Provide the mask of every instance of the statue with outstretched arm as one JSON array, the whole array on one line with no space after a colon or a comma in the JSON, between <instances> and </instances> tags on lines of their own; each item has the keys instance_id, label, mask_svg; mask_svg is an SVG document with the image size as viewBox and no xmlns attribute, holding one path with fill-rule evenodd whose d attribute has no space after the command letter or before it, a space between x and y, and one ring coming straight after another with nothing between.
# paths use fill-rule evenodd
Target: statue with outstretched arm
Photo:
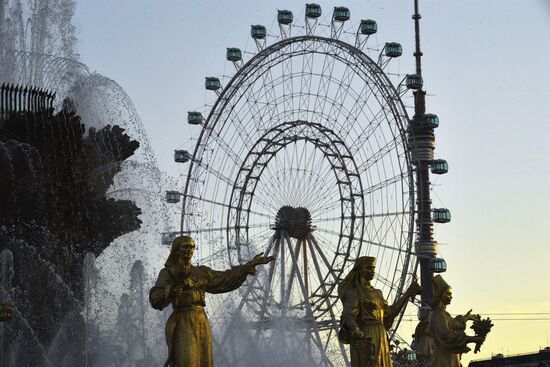
<instances>
[{"instance_id":1,"label":"statue with outstretched arm","mask_svg":"<svg viewBox=\"0 0 550 367\"><path fill-rule=\"evenodd\" d=\"M164 367L213 367L212 339L210 327L205 311L205 293L220 293L229 292L240 287L249 275L255 275L257 265L266 264L273 260L273 256L263 256L263 253L257 255L246 264L237 266L225 271L217 271L205 266L193 266L191 261L195 248L195 241L190 236L180 236L173 241L170 254L153 287L150 292L150 302L153 308L161 310L172 303L173 311L167 322L165 332L168 349L168 358Z\"/></svg>"}]
</instances>

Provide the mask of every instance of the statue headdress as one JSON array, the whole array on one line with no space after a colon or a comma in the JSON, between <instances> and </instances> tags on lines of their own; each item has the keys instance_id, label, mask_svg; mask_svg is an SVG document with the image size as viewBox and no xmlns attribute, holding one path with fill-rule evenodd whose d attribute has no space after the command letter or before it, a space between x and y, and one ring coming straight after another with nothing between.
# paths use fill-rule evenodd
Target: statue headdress
<instances>
[{"instance_id":1,"label":"statue headdress","mask_svg":"<svg viewBox=\"0 0 550 367\"><path fill-rule=\"evenodd\" d=\"M449 284L445 281L441 275L437 275L432 278L433 292L433 298L432 305L438 303L440 298L446 290L450 289L451 288Z\"/></svg>"},{"instance_id":2,"label":"statue headdress","mask_svg":"<svg viewBox=\"0 0 550 367\"><path fill-rule=\"evenodd\" d=\"M338 294L339 298L343 301L344 296L346 292L349 288L356 287L356 282L361 268L365 265L371 265L376 266L376 258L368 256L358 257L352 270L348 273L344 279L338 286Z\"/></svg>"}]
</instances>

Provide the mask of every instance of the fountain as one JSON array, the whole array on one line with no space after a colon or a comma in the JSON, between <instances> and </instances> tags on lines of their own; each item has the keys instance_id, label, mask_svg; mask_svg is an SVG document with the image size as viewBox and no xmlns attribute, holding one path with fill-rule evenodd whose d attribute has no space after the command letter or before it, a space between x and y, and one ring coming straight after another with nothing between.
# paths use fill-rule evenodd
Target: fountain
<instances>
[{"instance_id":1,"label":"fountain","mask_svg":"<svg viewBox=\"0 0 550 367\"><path fill-rule=\"evenodd\" d=\"M141 121L129 97L115 81L93 72L78 59L74 27L71 23L75 5L73 0L0 0L0 82L14 89L19 84L17 96L30 88L49 97L48 104L30 108L21 103L0 115L0 208L0 305L11 304L15 306L11 320L0 323L0 367L25 366L149 366L159 362L164 351L151 348L163 338L163 330L156 330L167 316L150 311L146 306L145 292L152 283L151 274L156 273L163 257L159 234L173 229L168 218L172 217L162 199L169 178L160 172ZM155 332L147 330L154 324Z\"/></svg>"}]
</instances>

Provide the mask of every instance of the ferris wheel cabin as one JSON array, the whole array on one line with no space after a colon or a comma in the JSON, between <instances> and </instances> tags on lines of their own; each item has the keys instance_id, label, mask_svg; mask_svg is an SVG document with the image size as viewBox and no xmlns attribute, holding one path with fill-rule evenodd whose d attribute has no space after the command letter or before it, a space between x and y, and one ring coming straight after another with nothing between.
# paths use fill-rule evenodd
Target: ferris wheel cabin
<instances>
[{"instance_id":1,"label":"ferris wheel cabin","mask_svg":"<svg viewBox=\"0 0 550 367\"><path fill-rule=\"evenodd\" d=\"M221 83L219 79L220 78L212 77L206 77L205 82L205 87L208 91L209 90L215 91L220 89L221 87Z\"/></svg>"},{"instance_id":2,"label":"ferris wheel cabin","mask_svg":"<svg viewBox=\"0 0 550 367\"><path fill-rule=\"evenodd\" d=\"M174 155L174 161L178 163L184 163L188 162L191 158L191 154L187 151L183 150L175 150Z\"/></svg>"},{"instance_id":3,"label":"ferris wheel cabin","mask_svg":"<svg viewBox=\"0 0 550 367\"><path fill-rule=\"evenodd\" d=\"M291 11L287 10L278 10L278 16L277 14L278 23L280 24L287 25L292 23L293 21L293 14Z\"/></svg>"},{"instance_id":4,"label":"ferris wheel cabin","mask_svg":"<svg viewBox=\"0 0 550 367\"><path fill-rule=\"evenodd\" d=\"M311 4L306 4L306 8L305 15L307 18L311 18L315 19L320 17L322 14L321 6L319 4L313 3L309 3Z\"/></svg>"},{"instance_id":5,"label":"ferris wheel cabin","mask_svg":"<svg viewBox=\"0 0 550 367\"><path fill-rule=\"evenodd\" d=\"M429 268L434 273L442 273L446 271L447 270L447 266L446 261L442 258L436 258L431 260Z\"/></svg>"},{"instance_id":6,"label":"ferris wheel cabin","mask_svg":"<svg viewBox=\"0 0 550 367\"><path fill-rule=\"evenodd\" d=\"M439 223L445 223L450 222L451 218L451 214L449 210L450 209L442 208L434 208L433 211L433 218L434 222Z\"/></svg>"},{"instance_id":7,"label":"ferris wheel cabin","mask_svg":"<svg viewBox=\"0 0 550 367\"><path fill-rule=\"evenodd\" d=\"M407 89L417 90L422 88L423 84L423 79L421 75L413 74L408 74L406 77L406 81L405 81Z\"/></svg>"},{"instance_id":8,"label":"ferris wheel cabin","mask_svg":"<svg viewBox=\"0 0 550 367\"><path fill-rule=\"evenodd\" d=\"M434 114L429 113L423 115L420 120L420 123L422 127L433 128L437 128L439 125L439 120L438 116Z\"/></svg>"},{"instance_id":9,"label":"ferris wheel cabin","mask_svg":"<svg viewBox=\"0 0 550 367\"><path fill-rule=\"evenodd\" d=\"M196 111L191 111L189 112L188 113L188 119L187 117L188 124L193 125L200 125L203 121L204 119L201 113Z\"/></svg>"},{"instance_id":10,"label":"ferris wheel cabin","mask_svg":"<svg viewBox=\"0 0 550 367\"><path fill-rule=\"evenodd\" d=\"M385 44L385 55L388 57L393 58L400 57L402 54L402 47L400 43L394 42L390 42Z\"/></svg>"},{"instance_id":11,"label":"ferris wheel cabin","mask_svg":"<svg viewBox=\"0 0 550 367\"><path fill-rule=\"evenodd\" d=\"M229 61L233 62L237 62L242 60L242 53L240 49L238 48L227 48L226 55L226 59Z\"/></svg>"},{"instance_id":12,"label":"ferris wheel cabin","mask_svg":"<svg viewBox=\"0 0 550 367\"><path fill-rule=\"evenodd\" d=\"M344 22L350 19L350 10L346 7L334 7L333 16L333 20L341 22Z\"/></svg>"},{"instance_id":13,"label":"ferris wheel cabin","mask_svg":"<svg viewBox=\"0 0 550 367\"><path fill-rule=\"evenodd\" d=\"M438 160L433 160L430 165L431 172L434 174L444 174L448 172L448 163L446 160L440 159L436 159Z\"/></svg>"},{"instance_id":14,"label":"ferris wheel cabin","mask_svg":"<svg viewBox=\"0 0 550 367\"><path fill-rule=\"evenodd\" d=\"M251 37L254 39L258 40L265 39L267 35L267 31L265 27L262 25L252 25L251 28Z\"/></svg>"},{"instance_id":15,"label":"ferris wheel cabin","mask_svg":"<svg viewBox=\"0 0 550 367\"><path fill-rule=\"evenodd\" d=\"M179 202L181 194L179 192L175 191L166 191L166 195L165 198L168 203L170 203L174 204Z\"/></svg>"},{"instance_id":16,"label":"ferris wheel cabin","mask_svg":"<svg viewBox=\"0 0 550 367\"><path fill-rule=\"evenodd\" d=\"M371 35L376 33L377 31L377 25L376 21L369 19L365 19L367 20L361 20L360 26L359 29L361 34L366 35Z\"/></svg>"}]
</instances>

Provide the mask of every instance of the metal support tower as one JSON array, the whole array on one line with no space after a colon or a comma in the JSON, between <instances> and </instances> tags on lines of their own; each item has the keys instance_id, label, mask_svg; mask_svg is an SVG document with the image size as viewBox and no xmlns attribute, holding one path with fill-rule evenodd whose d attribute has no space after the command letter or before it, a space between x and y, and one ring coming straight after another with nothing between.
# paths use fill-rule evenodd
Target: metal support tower
<instances>
[{"instance_id":1,"label":"metal support tower","mask_svg":"<svg viewBox=\"0 0 550 367\"><path fill-rule=\"evenodd\" d=\"M437 244L433 238L433 222L431 214L430 181L429 169L435 147L435 137L433 127L425 123L424 119L426 110L425 99L426 92L421 88L414 92L415 100L415 113L409 129L409 143L412 155L412 162L416 168L417 202L417 233L416 251L420 258L421 283L423 290L421 297L422 305L427 307L430 303L433 295L432 282L432 272L430 268L430 264L437 254ZM419 21L421 17L418 11L418 0L414 0L415 12L413 16L415 27L415 41L416 47L414 55L416 60L416 74L422 76L421 61L422 53L420 49L420 32Z\"/></svg>"}]
</instances>

